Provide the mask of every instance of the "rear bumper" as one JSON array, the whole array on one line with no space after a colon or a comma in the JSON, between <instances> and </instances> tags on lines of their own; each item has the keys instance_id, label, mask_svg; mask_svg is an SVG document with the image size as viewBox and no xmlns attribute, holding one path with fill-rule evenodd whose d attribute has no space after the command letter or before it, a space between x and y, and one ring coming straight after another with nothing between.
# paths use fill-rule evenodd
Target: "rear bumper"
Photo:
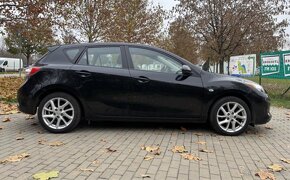
<instances>
[{"instance_id":1,"label":"rear bumper","mask_svg":"<svg viewBox=\"0 0 290 180\"><path fill-rule=\"evenodd\" d=\"M26 92L30 92L26 90L25 91L25 86L22 86L18 91L17 95L18 105L19 103L18 108L19 110L24 113L34 115L36 112L36 102L35 98L34 98Z\"/></svg>"}]
</instances>

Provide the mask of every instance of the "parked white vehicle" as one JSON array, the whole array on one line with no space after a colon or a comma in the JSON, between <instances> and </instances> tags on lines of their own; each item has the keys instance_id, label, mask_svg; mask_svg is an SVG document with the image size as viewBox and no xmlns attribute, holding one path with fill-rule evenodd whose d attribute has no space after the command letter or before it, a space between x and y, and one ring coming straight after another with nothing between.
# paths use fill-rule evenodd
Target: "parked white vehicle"
<instances>
[{"instance_id":1,"label":"parked white vehicle","mask_svg":"<svg viewBox=\"0 0 290 180\"><path fill-rule=\"evenodd\" d=\"M0 72L13 71L18 71L23 68L23 63L22 59L16 58L12 58L0 57Z\"/></svg>"}]
</instances>

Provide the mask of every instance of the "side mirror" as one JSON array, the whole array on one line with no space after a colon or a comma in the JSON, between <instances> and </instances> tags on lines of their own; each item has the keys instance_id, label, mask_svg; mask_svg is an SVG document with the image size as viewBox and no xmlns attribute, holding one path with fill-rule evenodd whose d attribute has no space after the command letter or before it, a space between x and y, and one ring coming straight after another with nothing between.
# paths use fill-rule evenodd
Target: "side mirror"
<instances>
[{"instance_id":1,"label":"side mirror","mask_svg":"<svg viewBox=\"0 0 290 180\"><path fill-rule=\"evenodd\" d=\"M183 65L182 68L182 74L188 76L192 74L192 72L191 68L187 65Z\"/></svg>"}]
</instances>

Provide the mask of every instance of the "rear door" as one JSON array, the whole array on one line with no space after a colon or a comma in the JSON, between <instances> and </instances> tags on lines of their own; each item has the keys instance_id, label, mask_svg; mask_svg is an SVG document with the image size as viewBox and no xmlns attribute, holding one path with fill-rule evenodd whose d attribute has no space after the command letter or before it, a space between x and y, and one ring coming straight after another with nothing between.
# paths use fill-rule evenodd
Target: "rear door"
<instances>
[{"instance_id":1,"label":"rear door","mask_svg":"<svg viewBox=\"0 0 290 180\"><path fill-rule=\"evenodd\" d=\"M152 48L135 47L127 47L126 51L128 58L130 73L132 77L132 92L130 96L130 112L132 116L157 117L182 118L198 118L201 116L203 92L203 85L200 76L196 74L189 76L183 76L180 70L181 70L183 63L177 59L171 56Z\"/></svg>"},{"instance_id":2,"label":"rear door","mask_svg":"<svg viewBox=\"0 0 290 180\"><path fill-rule=\"evenodd\" d=\"M125 61L125 57L123 47L119 46L97 46L93 47L88 47L81 56L78 62L72 68L74 76L77 80L76 81L78 88L82 98L89 110L87 110L89 116L124 116L128 115L128 96L129 90L128 82L130 79L130 75Z\"/></svg>"}]
</instances>

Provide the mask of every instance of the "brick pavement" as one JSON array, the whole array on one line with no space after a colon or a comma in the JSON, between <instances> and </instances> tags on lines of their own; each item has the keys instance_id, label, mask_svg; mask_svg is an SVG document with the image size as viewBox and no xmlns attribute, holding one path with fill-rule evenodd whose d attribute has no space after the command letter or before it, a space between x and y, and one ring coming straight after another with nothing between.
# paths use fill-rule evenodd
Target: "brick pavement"
<instances>
[{"instance_id":1,"label":"brick pavement","mask_svg":"<svg viewBox=\"0 0 290 180\"><path fill-rule=\"evenodd\" d=\"M26 115L22 114L11 115L11 122L2 122L4 116L0 116L0 126L5 126L0 132L0 161L8 156L28 152L31 156L16 163L0 164L0 179L32 179L33 174L44 171L56 170L60 171L59 179L142 179L141 175L149 175L151 179L179 179L183 180L190 179L259 179L255 175L258 169L265 169L274 162L283 165L285 171L273 173L277 179L290 179L290 164L286 164L280 161L280 157L290 159L290 119L286 118L286 109L278 108L272 108L273 119L266 125L250 127L247 132L237 137L226 137L215 134L207 125L191 124L169 124L165 125L161 123L156 124L132 123L94 123L90 126L82 124L73 132L65 134L51 134L45 131L38 125L32 125L37 119L25 120ZM170 151L174 145L184 145L188 151L200 157L202 161L191 161L183 159L180 155ZM140 148L143 145L153 145L160 146L161 154L154 156L154 159L147 161L143 159L148 153ZM42 139L49 142L58 141L64 142L64 146L52 147L46 144L42 145L37 142ZM201 148L214 151L212 153L198 152ZM94 170L93 172L81 171L81 167ZM184 132L180 130L180 125L189 129ZM107 152L108 146L117 152ZM199 141L206 141L204 145L195 143ZM16 140L17 137L24 137L24 140ZM271 126L272 130L264 127Z\"/></svg>"}]
</instances>

